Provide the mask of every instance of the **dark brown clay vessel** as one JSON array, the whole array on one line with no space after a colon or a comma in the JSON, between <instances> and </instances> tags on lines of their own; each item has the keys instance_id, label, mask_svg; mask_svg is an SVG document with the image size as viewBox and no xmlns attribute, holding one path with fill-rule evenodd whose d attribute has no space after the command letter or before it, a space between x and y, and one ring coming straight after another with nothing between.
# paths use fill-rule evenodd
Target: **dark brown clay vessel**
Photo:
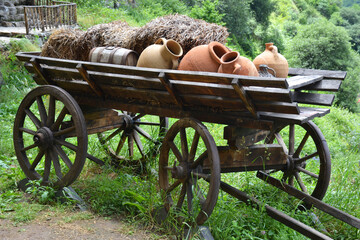
<instances>
[{"instance_id":1,"label":"dark brown clay vessel","mask_svg":"<svg viewBox=\"0 0 360 240\"><path fill-rule=\"evenodd\" d=\"M274 69L276 73L276 77L281 78L286 78L288 75L288 69L289 71L288 63L285 57L279 53L277 47L272 44L274 43L265 43L266 47L265 51L255 58L253 62L258 70L259 70L259 66L263 64L269 66L267 67L272 68Z\"/></svg>"},{"instance_id":2,"label":"dark brown clay vessel","mask_svg":"<svg viewBox=\"0 0 360 240\"><path fill-rule=\"evenodd\" d=\"M255 66L252 61L245 57L239 56L241 55L237 52L233 51L225 54L221 57L220 62L221 60L221 64L218 70L219 73L226 73L242 75L251 76L259 76L259 74Z\"/></svg>"},{"instance_id":3,"label":"dark brown clay vessel","mask_svg":"<svg viewBox=\"0 0 360 240\"><path fill-rule=\"evenodd\" d=\"M214 41L206 45L201 45L193 48L184 56L179 65L178 70L193 71L217 72L220 65L221 64L220 59L222 56L231 51L227 47L220 43L215 41Z\"/></svg>"}]
</instances>

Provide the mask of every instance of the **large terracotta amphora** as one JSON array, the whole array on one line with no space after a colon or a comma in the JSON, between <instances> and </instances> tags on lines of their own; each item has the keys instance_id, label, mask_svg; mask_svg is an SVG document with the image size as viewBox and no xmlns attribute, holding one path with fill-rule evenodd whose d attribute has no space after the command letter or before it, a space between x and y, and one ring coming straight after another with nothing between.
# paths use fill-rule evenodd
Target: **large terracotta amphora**
<instances>
[{"instance_id":1,"label":"large terracotta amphora","mask_svg":"<svg viewBox=\"0 0 360 240\"><path fill-rule=\"evenodd\" d=\"M177 69L178 65L178 61L179 57L183 55L183 50L179 43L171 39L167 40L164 38L160 38L154 44L147 47L143 51L140 55L136 66L139 67L157 68L164 69Z\"/></svg>"},{"instance_id":2,"label":"large terracotta amphora","mask_svg":"<svg viewBox=\"0 0 360 240\"><path fill-rule=\"evenodd\" d=\"M229 48L218 42L214 41L206 45L200 45L193 48L184 56L179 65L178 70L195 71L213 72L217 72L220 65L221 64L220 59L224 54L230 52Z\"/></svg>"},{"instance_id":3,"label":"large terracotta amphora","mask_svg":"<svg viewBox=\"0 0 360 240\"><path fill-rule=\"evenodd\" d=\"M279 53L277 47L272 44L274 43L265 43L266 47L265 51L258 56L253 60L253 62L258 70L259 70L259 66L263 64L267 65L269 68L273 68L274 69L276 73L276 77L281 78L286 78L288 75L288 69L289 71L288 63L285 57Z\"/></svg>"},{"instance_id":4,"label":"large terracotta amphora","mask_svg":"<svg viewBox=\"0 0 360 240\"><path fill-rule=\"evenodd\" d=\"M239 56L241 55L237 52L233 51L234 52L229 52L223 55L220 60L221 64L217 71L220 73L226 73L242 75L251 76L259 76L259 74L255 66L252 61L245 57Z\"/></svg>"}]
</instances>

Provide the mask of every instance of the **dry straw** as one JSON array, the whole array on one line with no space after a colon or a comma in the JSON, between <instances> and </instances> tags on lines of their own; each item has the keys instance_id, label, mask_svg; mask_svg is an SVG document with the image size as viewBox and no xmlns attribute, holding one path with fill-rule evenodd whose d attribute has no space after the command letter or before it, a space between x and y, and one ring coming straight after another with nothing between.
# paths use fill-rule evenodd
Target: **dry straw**
<instances>
[{"instance_id":1,"label":"dry straw","mask_svg":"<svg viewBox=\"0 0 360 240\"><path fill-rule=\"evenodd\" d=\"M190 49L196 46L210 43L212 41L217 41L224 44L228 35L227 28L214 24L208 23L202 20L194 19L184 15L175 14L157 18L140 28L129 26L126 22L120 21L96 25L90 28L85 32L79 30L67 29L61 29L54 32L50 37L48 41L44 46L42 52L42 56L54 57L59 58L87 61L91 49L95 47L110 46L114 46L132 49L140 54L146 47L154 43L157 39L161 38L172 39L178 42L182 47L185 55Z\"/></svg>"},{"instance_id":2,"label":"dry straw","mask_svg":"<svg viewBox=\"0 0 360 240\"><path fill-rule=\"evenodd\" d=\"M159 38L173 39L179 43L182 47L185 55L190 49L196 46L210 43L212 41L217 41L224 44L229 34L228 33L226 28L215 24L208 23L202 20L194 19L184 15L174 14L176 15L169 15L155 19L139 29L134 35L129 48L139 53L140 53L148 46L154 43Z\"/></svg>"}]
</instances>

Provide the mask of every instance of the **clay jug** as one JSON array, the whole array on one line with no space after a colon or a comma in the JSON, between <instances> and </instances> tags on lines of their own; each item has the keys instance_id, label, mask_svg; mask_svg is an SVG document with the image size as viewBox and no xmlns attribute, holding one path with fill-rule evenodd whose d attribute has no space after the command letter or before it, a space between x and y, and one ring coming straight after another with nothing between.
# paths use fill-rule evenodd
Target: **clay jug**
<instances>
[{"instance_id":1,"label":"clay jug","mask_svg":"<svg viewBox=\"0 0 360 240\"><path fill-rule=\"evenodd\" d=\"M171 39L167 40L164 38L160 38L154 44L147 47L143 51L140 55L136 66L139 67L157 68L164 69L176 69L178 66L178 58L183 55L183 50L179 43Z\"/></svg>"},{"instance_id":2,"label":"clay jug","mask_svg":"<svg viewBox=\"0 0 360 240\"><path fill-rule=\"evenodd\" d=\"M193 48L184 56L179 65L178 70L195 71L213 72L217 72L218 69L221 63L220 58L226 53L231 52L227 47L218 42L214 41L206 45L200 45Z\"/></svg>"},{"instance_id":3,"label":"clay jug","mask_svg":"<svg viewBox=\"0 0 360 240\"><path fill-rule=\"evenodd\" d=\"M255 66L252 62L252 61L245 57L239 56L241 55L237 52L233 51L234 52L229 52L223 55L220 60L221 64L217 71L220 73L226 73L242 75L251 76L259 76L259 74Z\"/></svg>"},{"instance_id":4,"label":"clay jug","mask_svg":"<svg viewBox=\"0 0 360 240\"><path fill-rule=\"evenodd\" d=\"M282 78L286 78L288 76L288 72L289 66L288 68L288 63L284 56L279 53L277 47L272 44L274 43L265 43L266 47L265 51L255 58L253 62L258 70L260 65L263 64L267 65L268 67L273 68L276 72L276 77Z\"/></svg>"}]
</instances>

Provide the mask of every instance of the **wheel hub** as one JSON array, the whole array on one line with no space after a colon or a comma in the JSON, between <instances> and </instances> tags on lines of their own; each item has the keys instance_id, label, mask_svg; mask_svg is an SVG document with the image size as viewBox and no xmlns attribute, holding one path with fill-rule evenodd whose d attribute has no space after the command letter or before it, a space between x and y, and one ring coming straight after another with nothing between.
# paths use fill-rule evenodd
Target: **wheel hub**
<instances>
[{"instance_id":1,"label":"wheel hub","mask_svg":"<svg viewBox=\"0 0 360 240\"><path fill-rule=\"evenodd\" d=\"M134 121L132 116L127 114L124 114L124 131L127 132L131 132L134 128L135 122L138 120Z\"/></svg>"},{"instance_id":2,"label":"wheel hub","mask_svg":"<svg viewBox=\"0 0 360 240\"><path fill-rule=\"evenodd\" d=\"M52 146L53 140L53 135L52 131L49 128L45 127L41 127L36 133L33 138L34 143L38 145L41 148L47 149L51 144Z\"/></svg>"},{"instance_id":3,"label":"wheel hub","mask_svg":"<svg viewBox=\"0 0 360 240\"><path fill-rule=\"evenodd\" d=\"M184 161L183 163L179 163L181 164L177 166L174 165L174 166L171 170L172 177L175 179L185 179L188 175L188 168L186 163Z\"/></svg>"}]
</instances>

